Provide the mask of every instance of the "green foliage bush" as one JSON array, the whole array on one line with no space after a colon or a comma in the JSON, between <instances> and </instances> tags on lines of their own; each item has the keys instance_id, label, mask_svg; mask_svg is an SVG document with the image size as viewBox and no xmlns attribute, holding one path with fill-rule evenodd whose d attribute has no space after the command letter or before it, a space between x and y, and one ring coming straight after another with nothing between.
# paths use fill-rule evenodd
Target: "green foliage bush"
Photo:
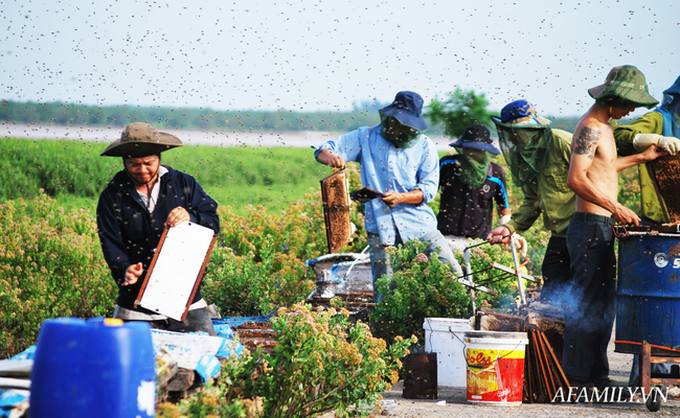
<instances>
[{"instance_id":1,"label":"green foliage bush","mask_svg":"<svg viewBox=\"0 0 680 418\"><path fill-rule=\"evenodd\" d=\"M370 325L375 335L389 340L397 336L415 335L422 341L424 332L422 326L425 318L432 317L455 318L469 318L472 314L472 306L470 289L462 285L452 273L449 266L442 264L436 256L423 261L417 256L423 253L428 244L415 240L386 250L396 269L392 275L385 275L376 282L377 290L384 296L384 301L375 306L370 318ZM488 294L480 291L476 291L476 307L485 303L499 311L514 311L519 296L516 278L490 266L494 262L514 268L512 254L499 245L484 244L470 249L471 273L466 278L497 291L497 295ZM462 254L456 253L459 262L464 266ZM470 240L471 246L475 242Z\"/></svg>"},{"instance_id":2,"label":"green foliage bush","mask_svg":"<svg viewBox=\"0 0 680 418\"><path fill-rule=\"evenodd\" d=\"M310 271L305 266L304 261L293 254L279 253L274 251L271 235L267 235L258 249L238 256L233 249L222 245L215 249L207 269L202 292L208 301L216 304L223 316L255 316L269 313L276 308L304 300L314 287L314 281Z\"/></svg>"},{"instance_id":3,"label":"green foliage bush","mask_svg":"<svg viewBox=\"0 0 680 418\"><path fill-rule=\"evenodd\" d=\"M397 338L388 348L384 340L373 337L368 326L360 321L352 326L348 319L349 313L342 308L339 313L334 309L311 311L307 305L296 305L289 310L282 308L271 322L276 335L277 344L271 354L259 349L254 353L250 370L260 365L261 375L249 382L247 389L253 395L262 397L264 402L263 417L301 417L312 416L334 410L337 416L351 415L366 416L373 410L358 408L350 411L348 407L362 403L370 405L380 399L380 393L398 381L398 371L402 365L400 360L408 353L408 347L417 340Z\"/></svg>"},{"instance_id":4,"label":"green foliage bush","mask_svg":"<svg viewBox=\"0 0 680 418\"><path fill-rule=\"evenodd\" d=\"M471 315L469 294L457 280L448 265L444 265L438 258L433 256L427 261L419 261L415 258L427 248L427 244L415 239L397 247L389 247L387 251L394 270L393 275L386 275L376 281L376 288L384 298L383 302L376 305L370 317L370 325L375 335L389 340L397 336L405 336L416 335L421 341L423 334L422 325L425 317L435 317L459 318Z\"/></svg>"},{"instance_id":5,"label":"green foliage bush","mask_svg":"<svg viewBox=\"0 0 680 418\"><path fill-rule=\"evenodd\" d=\"M291 418L317 416L334 409L336 416L368 416L385 390L398 381L402 358L409 353L408 348L417 341L415 337L404 339L399 337L388 347L384 340L374 337L366 324L359 321L354 325L348 320L349 312L343 309L311 309L309 305L297 304L288 309L281 307L271 321L277 345L269 351L260 346L252 353L225 362L216 384L177 405L161 404L156 416L175 417L181 414L193 417L233 417L258 416L270 418L287 417Z\"/></svg>"},{"instance_id":6,"label":"green foliage bush","mask_svg":"<svg viewBox=\"0 0 680 418\"><path fill-rule=\"evenodd\" d=\"M88 211L76 211L66 212L56 206L55 201L42 193L30 200L19 199L0 204L0 359L12 356L34 344L42 321L53 317L92 317L112 314L116 292L114 283L101 254L94 218Z\"/></svg>"}]
</instances>

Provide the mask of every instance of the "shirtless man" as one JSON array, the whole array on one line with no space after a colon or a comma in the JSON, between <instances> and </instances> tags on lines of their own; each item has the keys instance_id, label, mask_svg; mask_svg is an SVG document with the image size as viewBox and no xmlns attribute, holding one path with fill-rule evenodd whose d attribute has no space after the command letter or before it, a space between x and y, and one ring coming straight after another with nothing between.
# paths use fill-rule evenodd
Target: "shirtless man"
<instances>
[{"instance_id":1,"label":"shirtless man","mask_svg":"<svg viewBox=\"0 0 680 418\"><path fill-rule=\"evenodd\" d=\"M620 66L611 70L604 84L590 89L589 94L597 101L579 121L575 129L572 142L572 152L567 184L577 194L576 207L567 231L567 246L571 259L571 287L567 309L563 358L563 369L572 386L604 387L610 385L607 351L615 314L615 292L616 262L614 248L615 239L612 226L615 222L622 225L639 224L640 219L633 211L617 202L618 188L618 171L631 166L653 160L669 153L651 145L644 153L618 158L612 130L609 124L610 119L620 119L639 107L644 106L650 108L658 103L648 92L644 75L634 66Z\"/></svg>"}]
</instances>

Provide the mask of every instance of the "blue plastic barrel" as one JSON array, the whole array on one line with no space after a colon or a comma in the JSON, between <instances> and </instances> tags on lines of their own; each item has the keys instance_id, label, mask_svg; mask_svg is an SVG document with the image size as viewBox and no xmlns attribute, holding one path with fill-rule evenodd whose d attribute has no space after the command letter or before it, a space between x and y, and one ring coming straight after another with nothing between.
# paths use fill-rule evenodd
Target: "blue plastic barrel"
<instances>
[{"instance_id":1,"label":"blue plastic barrel","mask_svg":"<svg viewBox=\"0 0 680 418\"><path fill-rule=\"evenodd\" d=\"M118 418L153 417L155 413L156 388L155 360L149 324L142 322L123 323L119 320L96 318L85 320L74 318L59 318L44 321L41 325L31 376L30 403L30 414L32 418L59 418L64 417L81 418Z\"/></svg>"},{"instance_id":2,"label":"blue plastic barrel","mask_svg":"<svg viewBox=\"0 0 680 418\"><path fill-rule=\"evenodd\" d=\"M619 240L618 282L617 280L615 351L625 353L639 353L642 341L671 348L680 345L680 234L657 233L657 232L640 233Z\"/></svg>"}]
</instances>

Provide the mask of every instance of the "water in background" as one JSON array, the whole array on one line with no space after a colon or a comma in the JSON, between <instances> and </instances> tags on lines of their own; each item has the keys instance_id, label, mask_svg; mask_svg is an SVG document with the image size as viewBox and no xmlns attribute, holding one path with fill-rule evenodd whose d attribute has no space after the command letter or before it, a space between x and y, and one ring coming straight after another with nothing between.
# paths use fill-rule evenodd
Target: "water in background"
<instances>
[{"instance_id":1,"label":"water in background","mask_svg":"<svg viewBox=\"0 0 680 418\"><path fill-rule=\"evenodd\" d=\"M341 133L306 131L268 132L206 131L173 129L165 130L160 130L175 135L187 145L211 145L225 147L236 146L289 147L304 148L323 143L340 135ZM124 128L119 127L38 125L26 125L10 123L1 123L0 128L0 138L49 139L65 139L91 141L111 142L119 138ZM452 140L442 136L429 136L434 143L438 151L452 150L448 145Z\"/></svg>"}]
</instances>

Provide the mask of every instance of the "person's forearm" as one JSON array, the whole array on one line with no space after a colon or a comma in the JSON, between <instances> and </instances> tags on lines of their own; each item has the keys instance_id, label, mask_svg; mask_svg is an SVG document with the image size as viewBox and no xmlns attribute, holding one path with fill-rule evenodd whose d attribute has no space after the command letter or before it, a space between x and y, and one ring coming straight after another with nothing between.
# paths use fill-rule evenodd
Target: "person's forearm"
<instances>
[{"instance_id":1,"label":"person's forearm","mask_svg":"<svg viewBox=\"0 0 680 418\"><path fill-rule=\"evenodd\" d=\"M615 167L617 172L629 167L645 163L649 161L647 158L644 158L643 154L634 154L629 156L617 158L615 162Z\"/></svg>"},{"instance_id":2,"label":"person's forearm","mask_svg":"<svg viewBox=\"0 0 680 418\"><path fill-rule=\"evenodd\" d=\"M384 203L391 208L395 207L396 205L403 204L412 204L416 205L422 203L424 199L424 196L421 190L415 189L412 191L401 193L390 191L386 192L384 197L380 198Z\"/></svg>"},{"instance_id":3,"label":"person's forearm","mask_svg":"<svg viewBox=\"0 0 680 418\"><path fill-rule=\"evenodd\" d=\"M330 165L328 164L333 156L331 152L325 149L323 149L317 154L316 159L319 163L326 165Z\"/></svg>"},{"instance_id":4,"label":"person's forearm","mask_svg":"<svg viewBox=\"0 0 680 418\"><path fill-rule=\"evenodd\" d=\"M398 198L399 202L397 203L419 204L423 202L424 196L422 191L416 188L415 190L403 193L398 193Z\"/></svg>"},{"instance_id":5,"label":"person's forearm","mask_svg":"<svg viewBox=\"0 0 680 418\"><path fill-rule=\"evenodd\" d=\"M345 162L343 158L339 156L334 154L330 151L326 149L322 149L316 156L316 160L321 163L327 165L331 167L338 168L342 169L345 168Z\"/></svg>"}]
</instances>

